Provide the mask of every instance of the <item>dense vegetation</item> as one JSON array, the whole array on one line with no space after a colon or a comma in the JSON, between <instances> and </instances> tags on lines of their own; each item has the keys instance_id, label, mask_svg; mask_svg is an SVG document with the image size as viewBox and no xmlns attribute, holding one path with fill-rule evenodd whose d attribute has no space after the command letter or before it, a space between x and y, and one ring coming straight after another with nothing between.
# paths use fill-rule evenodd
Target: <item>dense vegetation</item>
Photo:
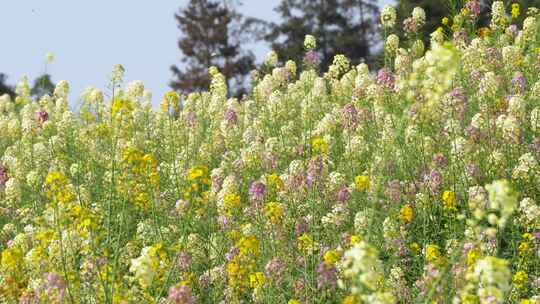
<instances>
[{"instance_id":1,"label":"dense vegetation","mask_svg":"<svg viewBox=\"0 0 540 304\"><path fill-rule=\"evenodd\" d=\"M60 80L52 94L34 98L25 78L17 86L15 99L6 94L0 98L0 303L483 303L540 303L540 62L539 11L534 8L522 13L516 4L507 9L500 0L493 3L489 27L475 27L480 11L478 1L468 1L458 14L433 33L426 52L420 32L426 21L425 12L419 7L396 29L396 11L388 6L381 11L381 25L385 31L384 67L373 74L364 63L352 67L345 56L337 55L327 70L320 74L312 53L318 48L315 36L305 36L304 46L306 54L301 70L293 60L280 65L276 53L270 53L264 66L272 68L252 74L253 88L243 99L229 98L225 75L212 66L209 91L186 94L166 93L158 110L152 108L151 95L139 81L123 84L123 66L114 66L108 94L91 87L83 92L80 112L68 110L69 83ZM406 31L401 40L395 33Z\"/></svg>"}]
</instances>

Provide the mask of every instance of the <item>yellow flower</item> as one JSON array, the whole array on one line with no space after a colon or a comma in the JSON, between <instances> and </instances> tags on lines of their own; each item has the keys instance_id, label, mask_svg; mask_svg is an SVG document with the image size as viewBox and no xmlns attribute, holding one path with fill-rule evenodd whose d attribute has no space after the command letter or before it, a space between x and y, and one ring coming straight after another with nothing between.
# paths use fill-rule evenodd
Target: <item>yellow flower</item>
<instances>
[{"instance_id":1,"label":"yellow flower","mask_svg":"<svg viewBox=\"0 0 540 304\"><path fill-rule=\"evenodd\" d=\"M480 257L480 253L478 249L472 249L468 251L467 256L467 264L470 266L475 264L476 262Z\"/></svg>"},{"instance_id":2,"label":"yellow flower","mask_svg":"<svg viewBox=\"0 0 540 304\"><path fill-rule=\"evenodd\" d=\"M229 193L227 194L226 194L223 200L224 202L223 206L226 212L230 212L229 213L238 208L241 206L241 200L240 196L235 193Z\"/></svg>"},{"instance_id":3,"label":"yellow flower","mask_svg":"<svg viewBox=\"0 0 540 304\"><path fill-rule=\"evenodd\" d=\"M410 250L415 253L419 253L420 251L420 245L418 243L414 242L410 244L409 247Z\"/></svg>"},{"instance_id":4,"label":"yellow flower","mask_svg":"<svg viewBox=\"0 0 540 304\"><path fill-rule=\"evenodd\" d=\"M523 242L520 242L518 249L519 255L521 255L523 256L528 254L530 250L530 246L529 242L525 242L527 241Z\"/></svg>"},{"instance_id":5,"label":"yellow flower","mask_svg":"<svg viewBox=\"0 0 540 304\"><path fill-rule=\"evenodd\" d=\"M257 272L253 274L250 274L249 278L250 282L250 287L253 288L257 288L263 285L266 281L264 274L261 272Z\"/></svg>"},{"instance_id":6,"label":"yellow flower","mask_svg":"<svg viewBox=\"0 0 540 304\"><path fill-rule=\"evenodd\" d=\"M19 267L21 262L22 262L22 256L23 254L21 250L17 247L13 246L2 251L0 263L2 269L9 271L11 270L15 270Z\"/></svg>"},{"instance_id":7,"label":"yellow flower","mask_svg":"<svg viewBox=\"0 0 540 304\"><path fill-rule=\"evenodd\" d=\"M441 23L445 26L447 26L449 22L449 21L448 17L443 17Z\"/></svg>"},{"instance_id":8,"label":"yellow flower","mask_svg":"<svg viewBox=\"0 0 540 304\"><path fill-rule=\"evenodd\" d=\"M449 190L445 190L442 195L443 205L443 209L449 211L457 211L456 204L456 196L454 192Z\"/></svg>"},{"instance_id":9,"label":"yellow flower","mask_svg":"<svg viewBox=\"0 0 540 304\"><path fill-rule=\"evenodd\" d=\"M525 288L529 278L527 273L524 271L521 270L517 272L516 273L513 277L512 281L515 286L517 289L521 289Z\"/></svg>"},{"instance_id":10,"label":"yellow flower","mask_svg":"<svg viewBox=\"0 0 540 304\"><path fill-rule=\"evenodd\" d=\"M413 219L414 215L413 209L410 204L405 204L407 205L402 206L399 216L400 220L405 224L406 224L410 223Z\"/></svg>"},{"instance_id":11,"label":"yellow flower","mask_svg":"<svg viewBox=\"0 0 540 304\"><path fill-rule=\"evenodd\" d=\"M112 116L114 117L119 113L128 114L132 112L134 108L133 103L129 100L125 99L115 98L113 101L111 109Z\"/></svg>"},{"instance_id":12,"label":"yellow flower","mask_svg":"<svg viewBox=\"0 0 540 304\"><path fill-rule=\"evenodd\" d=\"M243 237L238 241L237 246L239 249L241 255L245 255L250 254L248 255L258 256L260 252L260 243L258 239L254 236L246 236L248 237Z\"/></svg>"},{"instance_id":13,"label":"yellow flower","mask_svg":"<svg viewBox=\"0 0 540 304\"><path fill-rule=\"evenodd\" d=\"M340 258L340 254L335 250L328 250L324 255L323 257L324 261L327 265L332 265L336 263Z\"/></svg>"},{"instance_id":14,"label":"yellow flower","mask_svg":"<svg viewBox=\"0 0 540 304\"><path fill-rule=\"evenodd\" d=\"M191 168L188 172L187 176L187 180L190 181L192 181L200 177L202 177L205 173L205 168L203 167L198 166L198 167Z\"/></svg>"},{"instance_id":15,"label":"yellow flower","mask_svg":"<svg viewBox=\"0 0 540 304\"><path fill-rule=\"evenodd\" d=\"M351 246L353 246L361 241L361 238L357 235L351 235L350 240L349 242Z\"/></svg>"},{"instance_id":16,"label":"yellow flower","mask_svg":"<svg viewBox=\"0 0 540 304\"><path fill-rule=\"evenodd\" d=\"M327 142L324 138L319 137L312 139L312 147L314 152L317 153L325 154L328 152L329 148L329 146Z\"/></svg>"},{"instance_id":17,"label":"yellow flower","mask_svg":"<svg viewBox=\"0 0 540 304\"><path fill-rule=\"evenodd\" d=\"M355 186L356 190L361 191L368 190L369 188L370 180L369 176L365 175L360 175L355 177Z\"/></svg>"},{"instance_id":18,"label":"yellow flower","mask_svg":"<svg viewBox=\"0 0 540 304\"><path fill-rule=\"evenodd\" d=\"M478 35L481 37L486 37L490 35L490 29L486 27L482 27L478 29Z\"/></svg>"},{"instance_id":19,"label":"yellow flower","mask_svg":"<svg viewBox=\"0 0 540 304\"><path fill-rule=\"evenodd\" d=\"M284 209L282 204L275 202L270 202L266 204L265 209L265 214L273 225L279 222L284 212Z\"/></svg>"},{"instance_id":20,"label":"yellow flower","mask_svg":"<svg viewBox=\"0 0 540 304\"><path fill-rule=\"evenodd\" d=\"M519 3L513 3L511 7L511 12L512 18L516 18L519 17L520 13L520 7Z\"/></svg>"},{"instance_id":21,"label":"yellow flower","mask_svg":"<svg viewBox=\"0 0 540 304\"><path fill-rule=\"evenodd\" d=\"M297 246L299 251L300 251L307 253L313 251L315 247L315 243L311 236L308 234L305 233L298 237L298 244Z\"/></svg>"},{"instance_id":22,"label":"yellow flower","mask_svg":"<svg viewBox=\"0 0 540 304\"><path fill-rule=\"evenodd\" d=\"M354 301L354 296L350 295L346 297L345 297L342 303L345 304L352 304L356 303Z\"/></svg>"},{"instance_id":23,"label":"yellow flower","mask_svg":"<svg viewBox=\"0 0 540 304\"><path fill-rule=\"evenodd\" d=\"M427 261L429 262L436 263L440 262L441 258L440 248L436 245L432 244L428 244L426 247L425 252L425 256Z\"/></svg>"},{"instance_id":24,"label":"yellow flower","mask_svg":"<svg viewBox=\"0 0 540 304\"><path fill-rule=\"evenodd\" d=\"M272 175L268 175L266 179L268 188L274 190L274 191L278 191L283 188L284 184L281 178L276 174L270 174Z\"/></svg>"},{"instance_id":25,"label":"yellow flower","mask_svg":"<svg viewBox=\"0 0 540 304\"><path fill-rule=\"evenodd\" d=\"M177 92L173 91L169 91L164 94L164 99L173 104L176 104L178 102L179 98L179 96Z\"/></svg>"},{"instance_id":26,"label":"yellow flower","mask_svg":"<svg viewBox=\"0 0 540 304\"><path fill-rule=\"evenodd\" d=\"M65 174L57 171L47 173L49 174L46 177L45 182L47 190L47 194L51 199L55 199L59 203L65 203L74 200L74 195L71 190L68 186L68 180Z\"/></svg>"},{"instance_id":27,"label":"yellow flower","mask_svg":"<svg viewBox=\"0 0 540 304\"><path fill-rule=\"evenodd\" d=\"M287 304L301 304L298 300L292 299L288 301Z\"/></svg>"}]
</instances>

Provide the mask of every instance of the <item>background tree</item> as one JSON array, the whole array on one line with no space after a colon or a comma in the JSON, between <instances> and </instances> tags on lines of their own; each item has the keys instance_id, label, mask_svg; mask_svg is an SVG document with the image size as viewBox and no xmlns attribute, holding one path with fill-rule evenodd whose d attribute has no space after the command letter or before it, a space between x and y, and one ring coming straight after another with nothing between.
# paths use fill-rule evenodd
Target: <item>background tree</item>
<instances>
[{"instance_id":1,"label":"background tree","mask_svg":"<svg viewBox=\"0 0 540 304\"><path fill-rule=\"evenodd\" d=\"M396 26L398 28L403 28L403 22L406 18L410 17L412 12L415 7L422 7L426 13L426 22L422 29L422 34L423 40L426 46L429 46L430 34L436 30L437 28L441 26L441 22L444 17L452 18L451 13L452 11L457 9L457 14L462 6L451 1L441 1L419 0L398 0L396 7L398 20ZM402 34L402 39L404 31L400 31L398 34Z\"/></svg>"},{"instance_id":2,"label":"background tree","mask_svg":"<svg viewBox=\"0 0 540 304\"><path fill-rule=\"evenodd\" d=\"M45 73L34 80L34 84L32 88L31 89L31 95L37 98L38 99L44 95L47 94L51 96L52 96L55 88L55 84L52 82L51 77L50 75Z\"/></svg>"},{"instance_id":3,"label":"background tree","mask_svg":"<svg viewBox=\"0 0 540 304\"><path fill-rule=\"evenodd\" d=\"M15 93L12 87L6 83L7 77L8 76L3 73L0 73L0 96L6 94L11 95L9 96L14 97Z\"/></svg>"},{"instance_id":4,"label":"background tree","mask_svg":"<svg viewBox=\"0 0 540 304\"><path fill-rule=\"evenodd\" d=\"M217 66L226 79L231 93L238 93L243 91L245 78L254 67L255 57L252 52L242 49L241 45L254 40L256 19L246 18L237 12L235 3L231 1L199 0L190 0L188 6L181 9L175 16L182 34L178 42L178 46L183 54L180 66L172 65L171 70L175 76L170 85L173 89L188 92L206 90L211 80L208 74L208 67Z\"/></svg>"},{"instance_id":5,"label":"background tree","mask_svg":"<svg viewBox=\"0 0 540 304\"><path fill-rule=\"evenodd\" d=\"M303 43L305 35L310 34L317 38L318 50L322 67L325 68L329 65L336 54L344 54L354 63L358 63L363 60L370 61L370 48L376 44L378 38L377 31L379 9L375 0L282 0L280 4L276 9L282 19L280 23L271 25L271 30L266 37L267 41L271 43L272 49L276 51L281 60L291 59L300 63L304 55L304 48Z\"/></svg>"}]
</instances>

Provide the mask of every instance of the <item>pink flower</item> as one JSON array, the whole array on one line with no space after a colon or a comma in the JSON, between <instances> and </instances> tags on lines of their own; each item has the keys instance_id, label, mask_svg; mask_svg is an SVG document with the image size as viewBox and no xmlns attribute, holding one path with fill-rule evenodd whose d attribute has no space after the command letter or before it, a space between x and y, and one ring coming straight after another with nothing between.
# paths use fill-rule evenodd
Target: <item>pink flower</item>
<instances>
[{"instance_id":1,"label":"pink flower","mask_svg":"<svg viewBox=\"0 0 540 304\"><path fill-rule=\"evenodd\" d=\"M63 300L66 287L66 286L65 282L63 278L57 274L53 273L45 273L44 275L46 283L46 288L47 292L49 295L49 297L51 297L54 290L56 290L57 294L57 299L60 304Z\"/></svg>"},{"instance_id":2,"label":"pink flower","mask_svg":"<svg viewBox=\"0 0 540 304\"><path fill-rule=\"evenodd\" d=\"M249 192L250 196L250 200L255 202L259 202L263 200L266 193L266 186L261 182L254 182L250 184Z\"/></svg>"},{"instance_id":3,"label":"pink flower","mask_svg":"<svg viewBox=\"0 0 540 304\"><path fill-rule=\"evenodd\" d=\"M479 16L480 14L480 8L481 10L480 4L478 1L474 0L472 1L470 1L465 4L465 8L466 8L471 12L473 17L475 18Z\"/></svg>"},{"instance_id":4,"label":"pink flower","mask_svg":"<svg viewBox=\"0 0 540 304\"><path fill-rule=\"evenodd\" d=\"M192 291L190 287L185 285L182 285L178 287L174 286L170 287L169 291L168 292L168 300L174 302L172 303L181 304L192 304L196 303L196 300L192 293Z\"/></svg>"},{"instance_id":5,"label":"pink flower","mask_svg":"<svg viewBox=\"0 0 540 304\"><path fill-rule=\"evenodd\" d=\"M5 167L1 165L0 166L0 188L5 186L5 185L9 178L8 175L8 169Z\"/></svg>"}]
</instances>

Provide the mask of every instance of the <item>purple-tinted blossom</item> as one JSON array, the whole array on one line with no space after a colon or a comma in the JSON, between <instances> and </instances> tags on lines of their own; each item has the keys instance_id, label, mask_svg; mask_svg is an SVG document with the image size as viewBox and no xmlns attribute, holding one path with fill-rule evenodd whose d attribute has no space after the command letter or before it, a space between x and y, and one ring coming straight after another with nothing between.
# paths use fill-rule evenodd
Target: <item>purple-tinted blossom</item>
<instances>
[{"instance_id":1,"label":"purple-tinted blossom","mask_svg":"<svg viewBox=\"0 0 540 304\"><path fill-rule=\"evenodd\" d=\"M299 174L288 175L284 181L284 183L285 187L291 191L296 192L300 191L306 184L307 183L306 178L306 174L304 173L297 173Z\"/></svg>"},{"instance_id":2,"label":"purple-tinted blossom","mask_svg":"<svg viewBox=\"0 0 540 304\"><path fill-rule=\"evenodd\" d=\"M442 183L442 178L443 180L441 173L437 170L434 169L424 176L424 182L429 189L433 192L436 192L439 188Z\"/></svg>"},{"instance_id":3,"label":"purple-tinted blossom","mask_svg":"<svg viewBox=\"0 0 540 304\"><path fill-rule=\"evenodd\" d=\"M525 92L526 88L526 78L523 76L524 75L520 73L515 76L514 76L512 80L512 84L514 91L518 94L522 94Z\"/></svg>"},{"instance_id":4,"label":"purple-tinted blossom","mask_svg":"<svg viewBox=\"0 0 540 304\"><path fill-rule=\"evenodd\" d=\"M471 82L472 81L478 83L480 82L483 77L483 73L479 70L477 69L473 69L470 73Z\"/></svg>"},{"instance_id":5,"label":"purple-tinted blossom","mask_svg":"<svg viewBox=\"0 0 540 304\"><path fill-rule=\"evenodd\" d=\"M65 281L64 280L60 275L53 273L45 273L44 276L46 287L47 292L50 298L55 290L56 290L56 298L60 304L63 300L66 287Z\"/></svg>"},{"instance_id":6,"label":"purple-tinted blossom","mask_svg":"<svg viewBox=\"0 0 540 304\"><path fill-rule=\"evenodd\" d=\"M278 157L272 153L268 152L263 154L263 161L265 168L268 171L274 171L277 169L278 161Z\"/></svg>"},{"instance_id":7,"label":"purple-tinted blossom","mask_svg":"<svg viewBox=\"0 0 540 304\"><path fill-rule=\"evenodd\" d=\"M231 108L229 106L225 112L224 116L226 120L229 125L236 125L238 120L238 118L236 112Z\"/></svg>"},{"instance_id":8,"label":"purple-tinted blossom","mask_svg":"<svg viewBox=\"0 0 540 304\"><path fill-rule=\"evenodd\" d=\"M309 161L306 180L308 186L311 186L322 178L322 175L325 168L323 160L318 156Z\"/></svg>"},{"instance_id":9,"label":"purple-tinted blossom","mask_svg":"<svg viewBox=\"0 0 540 304\"><path fill-rule=\"evenodd\" d=\"M346 187L342 187L338 192L337 197L338 201L342 203L347 201L350 198L351 194L348 188Z\"/></svg>"},{"instance_id":10,"label":"purple-tinted blossom","mask_svg":"<svg viewBox=\"0 0 540 304\"><path fill-rule=\"evenodd\" d=\"M295 295L300 296L301 296L304 294L305 288L305 284L306 286L304 279L298 279L295 283L294 285L294 289Z\"/></svg>"},{"instance_id":11,"label":"purple-tinted blossom","mask_svg":"<svg viewBox=\"0 0 540 304\"><path fill-rule=\"evenodd\" d=\"M192 304L196 303L196 300L192 293L192 291L190 287L186 285L180 285L179 287L175 286L171 286L169 289L168 294L168 300L176 304Z\"/></svg>"},{"instance_id":12,"label":"purple-tinted blossom","mask_svg":"<svg viewBox=\"0 0 540 304\"><path fill-rule=\"evenodd\" d=\"M297 220L295 227L295 232L296 236L299 236L309 231L309 224L307 220L305 218L301 218Z\"/></svg>"},{"instance_id":13,"label":"purple-tinted blossom","mask_svg":"<svg viewBox=\"0 0 540 304\"><path fill-rule=\"evenodd\" d=\"M268 262L265 267L265 275L273 282L278 285L283 281L283 277L286 266L284 262L280 259L278 258L274 258L269 261Z\"/></svg>"},{"instance_id":14,"label":"purple-tinted blossom","mask_svg":"<svg viewBox=\"0 0 540 304\"><path fill-rule=\"evenodd\" d=\"M324 289L328 288L333 289L337 286L337 268L333 265L329 265L325 262L321 262L318 266L316 270L317 274L317 289Z\"/></svg>"},{"instance_id":15,"label":"purple-tinted blossom","mask_svg":"<svg viewBox=\"0 0 540 304\"><path fill-rule=\"evenodd\" d=\"M540 154L540 139L536 138L534 139L533 139L531 144L529 145L530 149L531 149L538 154Z\"/></svg>"},{"instance_id":16,"label":"purple-tinted blossom","mask_svg":"<svg viewBox=\"0 0 540 304\"><path fill-rule=\"evenodd\" d=\"M36 304L40 303L39 297L32 291L25 291L21 296L19 299L19 304Z\"/></svg>"},{"instance_id":17,"label":"purple-tinted blossom","mask_svg":"<svg viewBox=\"0 0 540 304\"><path fill-rule=\"evenodd\" d=\"M261 182L252 182L249 189L250 199L253 202L262 202L266 193L266 186Z\"/></svg>"},{"instance_id":18,"label":"purple-tinted blossom","mask_svg":"<svg viewBox=\"0 0 540 304\"><path fill-rule=\"evenodd\" d=\"M433 159L432 159L434 164L440 167L445 167L447 164L447 159L442 153L438 153L434 155L433 154Z\"/></svg>"},{"instance_id":19,"label":"purple-tinted blossom","mask_svg":"<svg viewBox=\"0 0 540 304\"><path fill-rule=\"evenodd\" d=\"M466 171L469 176L473 178L477 178L480 177L481 172L479 166L475 164L471 163L466 166Z\"/></svg>"},{"instance_id":20,"label":"purple-tinted blossom","mask_svg":"<svg viewBox=\"0 0 540 304\"><path fill-rule=\"evenodd\" d=\"M514 38L516 37L519 31L517 25L513 24L509 26L508 27L505 32Z\"/></svg>"},{"instance_id":21,"label":"purple-tinted blossom","mask_svg":"<svg viewBox=\"0 0 540 304\"><path fill-rule=\"evenodd\" d=\"M390 70L386 68L383 68L378 71L377 76L377 84L378 84L385 87L389 89L393 89L394 87L395 78L393 74Z\"/></svg>"},{"instance_id":22,"label":"purple-tinted blossom","mask_svg":"<svg viewBox=\"0 0 540 304\"><path fill-rule=\"evenodd\" d=\"M403 22L403 26L405 30L407 33L411 33L413 34L418 32L421 26L421 24L419 24L415 18L409 17L410 18L406 18Z\"/></svg>"},{"instance_id":23,"label":"purple-tinted blossom","mask_svg":"<svg viewBox=\"0 0 540 304\"><path fill-rule=\"evenodd\" d=\"M228 261L231 261L234 257L238 255L240 251L239 249L240 248L234 247L230 249L229 252L226 253L225 256Z\"/></svg>"},{"instance_id":24,"label":"purple-tinted blossom","mask_svg":"<svg viewBox=\"0 0 540 304\"><path fill-rule=\"evenodd\" d=\"M9 178L8 173L8 169L5 167L1 165L0 166L0 188L5 186L5 185Z\"/></svg>"},{"instance_id":25,"label":"purple-tinted blossom","mask_svg":"<svg viewBox=\"0 0 540 304\"><path fill-rule=\"evenodd\" d=\"M386 196L392 200L392 201L397 203L400 202L401 198L401 185L399 181L400 180L393 180L388 183L388 186L386 190Z\"/></svg>"},{"instance_id":26,"label":"purple-tinted blossom","mask_svg":"<svg viewBox=\"0 0 540 304\"><path fill-rule=\"evenodd\" d=\"M228 216L224 215L220 215L217 220L218 222L218 224L221 230L226 230L231 222L230 218Z\"/></svg>"},{"instance_id":27,"label":"purple-tinted blossom","mask_svg":"<svg viewBox=\"0 0 540 304\"><path fill-rule=\"evenodd\" d=\"M465 8L469 10L469 12L471 12L473 18L477 18L480 14L481 10L480 2L475 0L471 1L469 1L465 4Z\"/></svg>"},{"instance_id":28,"label":"purple-tinted blossom","mask_svg":"<svg viewBox=\"0 0 540 304\"><path fill-rule=\"evenodd\" d=\"M318 53L313 50L310 50L306 52L304 58L304 63L309 66L316 66L320 63L320 59Z\"/></svg>"},{"instance_id":29,"label":"purple-tinted blossom","mask_svg":"<svg viewBox=\"0 0 540 304\"><path fill-rule=\"evenodd\" d=\"M465 92L461 87L459 87L454 89L450 92L450 96L452 99L452 105L465 104L468 102L468 97Z\"/></svg>"},{"instance_id":30,"label":"purple-tinted blossom","mask_svg":"<svg viewBox=\"0 0 540 304\"><path fill-rule=\"evenodd\" d=\"M191 261L191 257L188 252L183 251L178 254L177 255L176 260L179 270L184 272L189 270Z\"/></svg>"},{"instance_id":31,"label":"purple-tinted blossom","mask_svg":"<svg viewBox=\"0 0 540 304\"><path fill-rule=\"evenodd\" d=\"M468 35L466 30L462 29L455 31L453 34L454 43L457 45L465 46L468 42Z\"/></svg>"},{"instance_id":32,"label":"purple-tinted blossom","mask_svg":"<svg viewBox=\"0 0 540 304\"><path fill-rule=\"evenodd\" d=\"M352 103L348 103L342 110L342 122L345 128L350 129L355 129L358 123L358 112L354 105Z\"/></svg>"},{"instance_id":33,"label":"purple-tinted blossom","mask_svg":"<svg viewBox=\"0 0 540 304\"><path fill-rule=\"evenodd\" d=\"M217 192L220 191L224 177L220 170L212 170L211 175L210 177L212 182L211 184L212 190L213 192Z\"/></svg>"},{"instance_id":34,"label":"purple-tinted blossom","mask_svg":"<svg viewBox=\"0 0 540 304\"><path fill-rule=\"evenodd\" d=\"M195 128L197 124L197 117L196 113L192 111L188 111L185 115L186 115L186 119L185 117L187 123L191 128Z\"/></svg>"},{"instance_id":35,"label":"purple-tinted blossom","mask_svg":"<svg viewBox=\"0 0 540 304\"><path fill-rule=\"evenodd\" d=\"M37 112L37 117L40 124L42 124L47 121L48 121L49 117L49 115L46 111L42 110L41 110Z\"/></svg>"}]
</instances>

